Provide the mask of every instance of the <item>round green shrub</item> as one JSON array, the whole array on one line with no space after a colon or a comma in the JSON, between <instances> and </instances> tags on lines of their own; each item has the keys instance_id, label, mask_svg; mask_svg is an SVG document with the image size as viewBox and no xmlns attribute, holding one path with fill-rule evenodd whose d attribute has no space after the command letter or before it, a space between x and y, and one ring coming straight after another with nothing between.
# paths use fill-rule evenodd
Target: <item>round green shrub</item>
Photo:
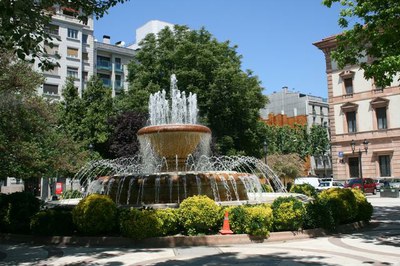
<instances>
[{"instance_id":1,"label":"round green shrub","mask_svg":"<svg viewBox=\"0 0 400 266\"><path fill-rule=\"evenodd\" d=\"M220 207L211 199L206 196L199 195L191 197L185 199L180 205L178 212L179 221L183 228L189 235L206 234L214 233L221 224L223 217L221 216Z\"/></svg>"},{"instance_id":2,"label":"round green shrub","mask_svg":"<svg viewBox=\"0 0 400 266\"><path fill-rule=\"evenodd\" d=\"M322 199L318 198L317 200L310 202L305 205L306 209L306 214L304 220L304 229L323 228L329 230L335 229L335 221L333 217L332 210L330 206L331 202L326 199Z\"/></svg>"},{"instance_id":3,"label":"round green shrub","mask_svg":"<svg viewBox=\"0 0 400 266\"><path fill-rule=\"evenodd\" d=\"M274 220L274 229L278 231L290 230L292 231L299 230L303 225L304 219L306 212L303 202L293 197L277 197L272 204L272 208Z\"/></svg>"},{"instance_id":4,"label":"round green shrub","mask_svg":"<svg viewBox=\"0 0 400 266\"><path fill-rule=\"evenodd\" d=\"M116 228L117 222L117 209L116 205L108 196L104 195L95 194L91 194L91 195L81 200L78 204L73 210L72 214L74 223L77 228L81 233L89 235L94 235L113 232Z\"/></svg>"},{"instance_id":5,"label":"round green shrub","mask_svg":"<svg viewBox=\"0 0 400 266\"><path fill-rule=\"evenodd\" d=\"M237 206L232 208L229 213L229 218L230 226L232 231L237 234L241 234L246 233L255 236L261 236L263 237L268 236L271 230L273 221L272 208L268 205L258 205L254 206Z\"/></svg>"},{"instance_id":6,"label":"round green shrub","mask_svg":"<svg viewBox=\"0 0 400 266\"><path fill-rule=\"evenodd\" d=\"M366 222L370 221L373 213L373 206L367 200L364 193L361 190L357 189L351 189L356 199L357 206L358 212L356 217L356 221L366 221Z\"/></svg>"},{"instance_id":7,"label":"round green shrub","mask_svg":"<svg viewBox=\"0 0 400 266\"><path fill-rule=\"evenodd\" d=\"M2 231L6 232L15 233L30 233L30 223L31 217L35 215L40 209L41 201L32 194L28 192L18 192L7 195L1 197L0 210L0 216Z\"/></svg>"},{"instance_id":8,"label":"round green shrub","mask_svg":"<svg viewBox=\"0 0 400 266\"><path fill-rule=\"evenodd\" d=\"M156 215L160 220L162 225L161 226L161 233L163 236L176 234L178 231L179 226L178 213L177 215L178 211L177 209L166 208L168 209L162 209L156 210Z\"/></svg>"},{"instance_id":9,"label":"round green shrub","mask_svg":"<svg viewBox=\"0 0 400 266\"><path fill-rule=\"evenodd\" d=\"M43 210L37 213L32 217L30 225L32 233L38 235L72 235L74 231L74 227L72 219L72 211L68 209L58 208L51 209Z\"/></svg>"},{"instance_id":10,"label":"round green shrub","mask_svg":"<svg viewBox=\"0 0 400 266\"><path fill-rule=\"evenodd\" d=\"M325 204L327 208L330 208L335 225L342 224L354 221L357 215L358 211L357 205L356 198L351 189L331 188L324 191L319 194L319 198Z\"/></svg>"},{"instance_id":11,"label":"round green shrub","mask_svg":"<svg viewBox=\"0 0 400 266\"><path fill-rule=\"evenodd\" d=\"M120 230L123 236L124 236L139 240L151 237L161 236L163 233L162 228L163 224L161 219L157 215L156 210L139 210L132 207L130 210L120 215Z\"/></svg>"},{"instance_id":12,"label":"round green shrub","mask_svg":"<svg viewBox=\"0 0 400 266\"><path fill-rule=\"evenodd\" d=\"M309 197L316 198L317 194L317 192L315 188L311 185L307 183L303 184L296 184L291 187L290 192L292 193L296 193L303 194Z\"/></svg>"}]
</instances>

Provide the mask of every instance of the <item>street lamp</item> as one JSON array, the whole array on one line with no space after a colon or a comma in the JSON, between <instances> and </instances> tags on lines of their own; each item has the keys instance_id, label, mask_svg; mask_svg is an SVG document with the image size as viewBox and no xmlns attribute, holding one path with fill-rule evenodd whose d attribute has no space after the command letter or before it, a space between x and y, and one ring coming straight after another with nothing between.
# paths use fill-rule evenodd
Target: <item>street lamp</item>
<instances>
[{"instance_id":1,"label":"street lamp","mask_svg":"<svg viewBox=\"0 0 400 266\"><path fill-rule=\"evenodd\" d=\"M266 166L267 164L267 158L268 144L266 140L264 140L263 144L264 157L265 156L264 158Z\"/></svg>"},{"instance_id":2,"label":"street lamp","mask_svg":"<svg viewBox=\"0 0 400 266\"><path fill-rule=\"evenodd\" d=\"M91 142L88 147L89 148L90 156L90 160L92 160L93 156L93 154L94 146Z\"/></svg>"},{"instance_id":3,"label":"street lamp","mask_svg":"<svg viewBox=\"0 0 400 266\"><path fill-rule=\"evenodd\" d=\"M364 147L364 150L362 150L359 146L358 153L359 171L359 177L361 180L361 186L363 192L364 190L364 183L362 169L362 154L364 151L367 155L368 149L369 140L365 139L364 140L362 143ZM351 146L352 152L354 155L356 148L356 143L354 139L353 139L350 144Z\"/></svg>"}]
</instances>

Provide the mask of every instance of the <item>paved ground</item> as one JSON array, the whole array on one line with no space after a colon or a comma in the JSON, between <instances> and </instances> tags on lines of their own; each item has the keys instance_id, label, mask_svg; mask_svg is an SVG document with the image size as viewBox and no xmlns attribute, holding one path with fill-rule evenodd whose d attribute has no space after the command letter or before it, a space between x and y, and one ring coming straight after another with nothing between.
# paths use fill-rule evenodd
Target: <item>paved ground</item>
<instances>
[{"instance_id":1,"label":"paved ground","mask_svg":"<svg viewBox=\"0 0 400 266\"><path fill-rule=\"evenodd\" d=\"M104 248L45 246L18 244L14 245L8 244L0 244L0 265L107 265L111 266L126 265L232 265L236 264L245 265L389 265L400 265L400 198L382 198L372 195L367 197L374 206L375 210L373 220L378 226L370 228L350 234L299 240L239 245L229 245L214 247L147 248L143 249L110 247Z\"/></svg>"}]
</instances>

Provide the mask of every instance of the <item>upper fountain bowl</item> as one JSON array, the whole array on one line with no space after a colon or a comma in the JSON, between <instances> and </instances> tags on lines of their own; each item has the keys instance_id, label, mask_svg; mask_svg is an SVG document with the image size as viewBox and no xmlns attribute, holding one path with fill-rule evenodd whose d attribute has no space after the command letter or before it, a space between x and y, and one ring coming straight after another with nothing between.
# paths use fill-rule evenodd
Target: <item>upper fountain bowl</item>
<instances>
[{"instance_id":1,"label":"upper fountain bowl","mask_svg":"<svg viewBox=\"0 0 400 266\"><path fill-rule=\"evenodd\" d=\"M170 159L186 160L187 156L195 151L202 139L211 135L211 130L206 126L195 124L165 124L163 125L157 125L144 127L137 132L139 138L145 138L151 145L153 149L160 157L164 157Z\"/></svg>"}]
</instances>

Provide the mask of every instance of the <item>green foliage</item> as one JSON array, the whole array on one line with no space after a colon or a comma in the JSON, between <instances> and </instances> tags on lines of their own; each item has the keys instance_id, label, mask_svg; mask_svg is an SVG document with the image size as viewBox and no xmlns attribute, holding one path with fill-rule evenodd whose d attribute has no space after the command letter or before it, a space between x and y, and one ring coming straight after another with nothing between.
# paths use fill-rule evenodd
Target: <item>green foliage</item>
<instances>
[{"instance_id":1,"label":"green foliage","mask_svg":"<svg viewBox=\"0 0 400 266\"><path fill-rule=\"evenodd\" d=\"M55 39L46 29L50 24L53 13L51 11L54 5L58 5L64 7L68 7L73 9L83 11L75 13L81 21L87 21L88 16L94 15L97 18L101 17L106 13L109 8L114 6L118 3L122 3L127 0L87 1L78 1L56 0L36 1L14 0L12 1L0 1L0 47L11 51L16 54L18 58L33 62L35 58L39 60L39 67L48 68L54 65L52 58L47 55L46 50L43 43L51 47L54 45L53 40Z\"/></svg>"},{"instance_id":2,"label":"green foliage","mask_svg":"<svg viewBox=\"0 0 400 266\"><path fill-rule=\"evenodd\" d=\"M74 232L74 228L75 228L73 223L71 210L59 208L52 208L54 209L49 209L41 211L35 214L32 218L30 224L30 228L32 233L38 235L46 235L51 236L70 235Z\"/></svg>"},{"instance_id":3,"label":"green foliage","mask_svg":"<svg viewBox=\"0 0 400 266\"><path fill-rule=\"evenodd\" d=\"M272 208L274 220L274 226L275 230L280 231L289 230L294 231L298 230L303 227L304 219L306 211L304 204L299 200L293 197L277 197L272 204Z\"/></svg>"},{"instance_id":4,"label":"green foliage","mask_svg":"<svg viewBox=\"0 0 400 266\"><path fill-rule=\"evenodd\" d=\"M256 133L259 116L259 109L263 107L267 100L262 94L262 88L258 79L250 71L242 72L240 62L241 58L236 51L236 47L230 46L229 42L218 42L206 29L190 30L185 26L176 26L173 30L166 28L158 33L157 38L154 34L150 34L142 41L140 50L135 54L135 58L129 66L129 73L128 80L130 84L129 91L124 99L124 103L119 105L127 109L146 113L149 94L170 87L170 74L175 73L179 82L178 87L187 93L197 93L199 109L200 121L210 127L218 142L216 146L221 148L220 152L233 154L244 153L250 155L255 153L259 154L259 140Z\"/></svg>"},{"instance_id":5,"label":"green foliage","mask_svg":"<svg viewBox=\"0 0 400 266\"><path fill-rule=\"evenodd\" d=\"M32 216L36 214L39 210L40 206L40 201L34 196L30 193L24 192L18 192L7 195L1 195L0 200L0 223L2 232L21 233L28 233L30 229L30 220Z\"/></svg>"},{"instance_id":6,"label":"green foliage","mask_svg":"<svg viewBox=\"0 0 400 266\"><path fill-rule=\"evenodd\" d=\"M339 3L343 6L338 23L342 28L346 29L341 35L337 36L337 48L332 53L332 58L338 62L340 69L347 65L360 65L364 72L365 79L373 79L377 86L384 87L389 86L400 69L400 47L394 44L400 43L400 35L398 31L400 27L399 13L400 3L398 0L387 0L383 1L371 0L324 0L323 2L327 7L331 7L333 3ZM367 61L363 60L366 57L372 59Z\"/></svg>"},{"instance_id":7,"label":"green foliage","mask_svg":"<svg viewBox=\"0 0 400 266\"><path fill-rule=\"evenodd\" d=\"M0 176L14 176L25 179L34 178L39 178L43 176L59 176L76 171L83 165L85 154L80 152L80 145L72 140L68 134L62 134L59 130L56 117L56 104L48 102L35 94L35 90L43 81L43 77L32 70L31 66L7 54L0 53L0 77L2 81L0 85Z\"/></svg>"},{"instance_id":8,"label":"green foliage","mask_svg":"<svg viewBox=\"0 0 400 266\"><path fill-rule=\"evenodd\" d=\"M263 237L268 236L270 231L271 231L273 219L271 207L267 205L260 205L256 206L241 206L233 207L229 212L229 218L231 229L234 233L239 234L246 233L255 236L259 236Z\"/></svg>"},{"instance_id":9,"label":"green foliage","mask_svg":"<svg viewBox=\"0 0 400 266\"><path fill-rule=\"evenodd\" d=\"M95 194L91 194L91 195L81 200L78 204L73 210L72 214L74 223L77 228L81 233L89 235L94 235L108 233L112 232L116 229L117 213L117 208L115 204L108 196Z\"/></svg>"},{"instance_id":10,"label":"green foliage","mask_svg":"<svg viewBox=\"0 0 400 266\"><path fill-rule=\"evenodd\" d=\"M222 219L222 215L220 211L220 207L212 200L208 197L199 195L187 198L181 203L178 212L179 220L185 231L190 235L207 234L215 232L220 223Z\"/></svg>"},{"instance_id":11,"label":"green foliage","mask_svg":"<svg viewBox=\"0 0 400 266\"><path fill-rule=\"evenodd\" d=\"M316 201L310 202L306 204L306 212L304 224L304 228L307 229L319 228L323 228L327 230L334 230L336 227L335 220L332 211L331 205L335 203L325 198L323 199L318 198Z\"/></svg>"},{"instance_id":12,"label":"green foliage","mask_svg":"<svg viewBox=\"0 0 400 266\"><path fill-rule=\"evenodd\" d=\"M313 125L310 129L309 135L308 139L309 139L310 154L315 156L318 155L323 155L329 150L330 144L329 138L328 135L327 128L322 126L323 125Z\"/></svg>"},{"instance_id":13,"label":"green foliage","mask_svg":"<svg viewBox=\"0 0 400 266\"><path fill-rule=\"evenodd\" d=\"M179 228L178 210L176 209L172 209L168 208L166 209L162 209L156 210L156 215L161 222L161 233L163 236L172 235L176 234L178 232Z\"/></svg>"},{"instance_id":14,"label":"green foliage","mask_svg":"<svg viewBox=\"0 0 400 266\"><path fill-rule=\"evenodd\" d=\"M327 201L326 204L331 210L335 225L341 224L354 221L357 215L358 211L357 205L356 198L352 191L350 189L333 188L326 190L322 191L319 195L319 200Z\"/></svg>"},{"instance_id":15,"label":"green foliage","mask_svg":"<svg viewBox=\"0 0 400 266\"><path fill-rule=\"evenodd\" d=\"M63 192L61 196L63 199L67 199L82 198L82 192L81 192L77 190L68 190L64 192Z\"/></svg>"},{"instance_id":16,"label":"green foliage","mask_svg":"<svg viewBox=\"0 0 400 266\"><path fill-rule=\"evenodd\" d=\"M159 218L155 210L140 210L132 208L127 212L124 212L120 217L120 230L123 236L124 236L139 240L142 239L159 236L163 235L163 220Z\"/></svg>"},{"instance_id":17,"label":"green foliage","mask_svg":"<svg viewBox=\"0 0 400 266\"><path fill-rule=\"evenodd\" d=\"M274 192L272 186L269 184L262 184L262 189L263 187L264 192Z\"/></svg>"},{"instance_id":18,"label":"green foliage","mask_svg":"<svg viewBox=\"0 0 400 266\"><path fill-rule=\"evenodd\" d=\"M367 199L363 193L358 189L351 189L356 199L356 201L358 212L356 217L356 221L370 221L373 213L373 206L367 200Z\"/></svg>"},{"instance_id":19,"label":"green foliage","mask_svg":"<svg viewBox=\"0 0 400 266\"><path fill-rule=\"evenodd\" d=\"M269 155L268 158L268 164L277 175L282 178L289 177L287 178L293 179L297 176L302 175L300 174L304 172L304 162L299 156L299 155L292 153L294 154L286 154L278 155L280 154Z\"/></svg>"},{"instance_id":20,"label":"green foliage","mask_svg":"<svg viewBox=\"0 0 400 266\"><path fill-rule=\"evenodd\" d=\"M303 194L309 197L316 198L317 196L317 192L315 188L311 185L306 183L305 184L301 184L297 185L298 184L293 185L290 190L291 193L298 193Z\"/></svg>"}]
</instances>

